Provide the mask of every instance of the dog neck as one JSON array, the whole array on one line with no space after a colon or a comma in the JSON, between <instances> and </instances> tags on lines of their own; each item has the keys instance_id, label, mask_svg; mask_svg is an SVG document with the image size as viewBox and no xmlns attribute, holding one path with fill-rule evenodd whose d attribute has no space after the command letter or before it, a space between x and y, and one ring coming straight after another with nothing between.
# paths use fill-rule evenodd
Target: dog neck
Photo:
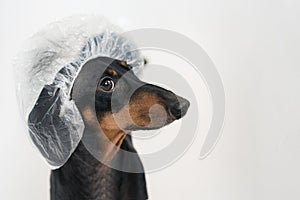
<instances>
[{"instance_id":1,"label":"dog neck","mask_svg":"<svg viewBox=\"0 0 300 200\"><path fill-rule=\"evenodd\" d=\"M125 131L120 129L118 124L116 122L113 115L111 114L106 114L108 115L104 115L99 121L99 125L107 138L115 147L120 148L121 145L126 136L129 132L125 132Z\"/></svg>"},{"instance_id":2,"label":"dog neck","mask_svg":"<svg viewBox=\"0 0 300 200\"><path fill-rule=\"evenodd\" d=\"M77 200L115 199L119 199L118 195L120 189L118 188L121 182L121 178L120 174L121 172L114 170L103 164L91 155L82 142L80 142L78 146L69 159L66 164L57 170L53 170L51 174L51 200Z\"/></svg>"},{"instance_id":3,"label":"dog neck","mask_svg":"<svg viewBox=\"0 0 300 200\"><path fill-rule=\"evenodd\" d=\"M146 183L144 173L129 173L116 170L109 167L103 164L99 161L87 150L82 142L80 142L76 149L64 166L51 172L51 200L102 200L111 199L116 200L120 199L125 200L140 199L142 200L147 199ZM126 135L121 146L122 149L131 152L136 153L136 150L134 149L130 135ZM143 171L143 167L138 155L135 159L130 161L131 164L140 166L141 171ZM124 157L125 164L128 160Z\"/></svg>"}]
</instances>

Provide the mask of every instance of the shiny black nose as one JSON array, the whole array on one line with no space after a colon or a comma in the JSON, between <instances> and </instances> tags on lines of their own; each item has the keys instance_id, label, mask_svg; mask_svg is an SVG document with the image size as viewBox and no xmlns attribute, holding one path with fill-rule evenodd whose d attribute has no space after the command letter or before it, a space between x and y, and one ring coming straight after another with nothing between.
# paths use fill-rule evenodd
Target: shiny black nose
<instances>
[{"instance_id":1,"label":"shiny black nose","mask_svg":"<svg viewBox=\"0 0 300 200\"><path fill-rule=\"evenodd\" d=\"M186 114L188 109L190 105L190 102L187 100L181 97L177 96L177 100L172 106L171 104L170 111L172 115L173 116L177 119L179 119L185 115Z\"/></svg>"}]
</instances>

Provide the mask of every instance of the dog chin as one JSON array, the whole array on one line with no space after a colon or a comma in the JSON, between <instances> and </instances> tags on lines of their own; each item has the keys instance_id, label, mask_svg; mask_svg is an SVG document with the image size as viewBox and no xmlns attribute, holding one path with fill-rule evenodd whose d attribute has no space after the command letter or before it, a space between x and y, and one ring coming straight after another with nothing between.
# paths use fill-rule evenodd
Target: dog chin
<instances>
[{"instance_id":1,"label":"dog chin","mask_svg":"<svg viewBox=\"0 0 300 200\"><path fill-rule=\"evenodd\" d=\"M141 130L153 130L158 129L164 126L157 127L159 126L155 127L156 126L144 126L130 125L131 126L127 126L124 130L126 130L127 133L127 131L129 132Z\"/></svg>"},{"instance_id":2,"label":"dog chin","mask_svg":"<svg viewBox=\"0 0 300 200\"><path fill-rule=\"evenodd\" d=\"M175 121L174 117L170 116L168 116L167 119L166 119L164 124L155 125L145 126L132 125L128 125L124 130L127 132L128 130L128 132L141 130L154 130L159 129L170 124Z\"/></svg>"}]
</instances>

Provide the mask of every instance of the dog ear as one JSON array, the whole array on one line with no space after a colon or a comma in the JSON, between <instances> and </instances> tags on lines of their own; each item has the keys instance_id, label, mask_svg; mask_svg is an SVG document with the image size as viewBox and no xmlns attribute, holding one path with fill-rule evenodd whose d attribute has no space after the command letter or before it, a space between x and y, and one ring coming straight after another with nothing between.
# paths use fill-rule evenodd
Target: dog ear
<instances>
[{"instance_id":1,"label":"dog ear","mask_svg":"<svg viewBox=\"0 0 300 200\"><path fill-rule=\"evenodd\" d=\"M59 85L55 81L50 85L45 85L40 94L34 106L29 115L28 120L29 133L33 142L37 147L40 152L50 165L55 168L62 166L74 151L82 137L84 126L79 112L75 105L74 101L70 100ZM67 71L64 69L59 72L56 77L66 75L62 73Z\"/></svg>"},{"instance_id":2,"label":"dog ear","mask_svg":"<svg viewBox=\"0 0 300 200\"><path fill-rule=\"evenodd\" d=\"M95 132L95 127L98 128L98 123L95 112L90 113L92 116L94 123L90 123L90 116L86 116L86 107L94 108L95 102L95 92L101 75L109 64L113 62L113 59L104 57L100 57L91 60L84 64L76 76L72 73L76 70L72 69L72 65L68 65L62 68L56 75L52 84L44 86L34 106L29 115L28 120L29 133L33 142L37 147L40 152L50 165L54 168L61 167L68 159L72 154L85 133ZM71 88L71 99L69 94ZM92 134L85 134L87 137ZM73 76L74 80L71 80Z\"/></svg>"}]
</instances>

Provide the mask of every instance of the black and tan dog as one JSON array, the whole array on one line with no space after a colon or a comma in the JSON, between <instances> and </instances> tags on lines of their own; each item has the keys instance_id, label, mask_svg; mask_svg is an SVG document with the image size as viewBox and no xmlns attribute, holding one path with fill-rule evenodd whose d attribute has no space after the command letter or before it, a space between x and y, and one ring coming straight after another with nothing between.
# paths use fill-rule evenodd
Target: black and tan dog
<instances>
[{"instance_id":1,"label":"black and tan dog","mask_svg":"<svg viewBox=\"0 0 300 200\"><path fill-rule=\"evenodd\" d=\"M154 85L143 82L135 76L130 67L126 62L104 57L98 57L87 62L82 68L73 85L71 97L75 102L82 116L85 126L85 131L82 140L90 141L95 141L101 148L102 159L106 159L113 162L118 152L111 153L111 148L107 143L103 142L99 133L101 129L105 136L116 149L123 149L130 152L136 152L133 146L130 133L136 130L148 130L160 128L184 116L188 110L189 102L183 98L176 95L170 91ZM148 198L144 173L142 164L138 156L134 159L128 160L121 158L121 164L127 162L142 169L139 173L122 172L111 168L99 161L83 141L81 141L67 162L60 168L52 171L51 176L51 200L113 200L117 199L128 200L143 200ZM44 108L34 108L29 117L29 121L33 121ZM96 83L96 88L92 85ZM39 98L38 102L43 100Z\"/></svg>"}]
</instances>

